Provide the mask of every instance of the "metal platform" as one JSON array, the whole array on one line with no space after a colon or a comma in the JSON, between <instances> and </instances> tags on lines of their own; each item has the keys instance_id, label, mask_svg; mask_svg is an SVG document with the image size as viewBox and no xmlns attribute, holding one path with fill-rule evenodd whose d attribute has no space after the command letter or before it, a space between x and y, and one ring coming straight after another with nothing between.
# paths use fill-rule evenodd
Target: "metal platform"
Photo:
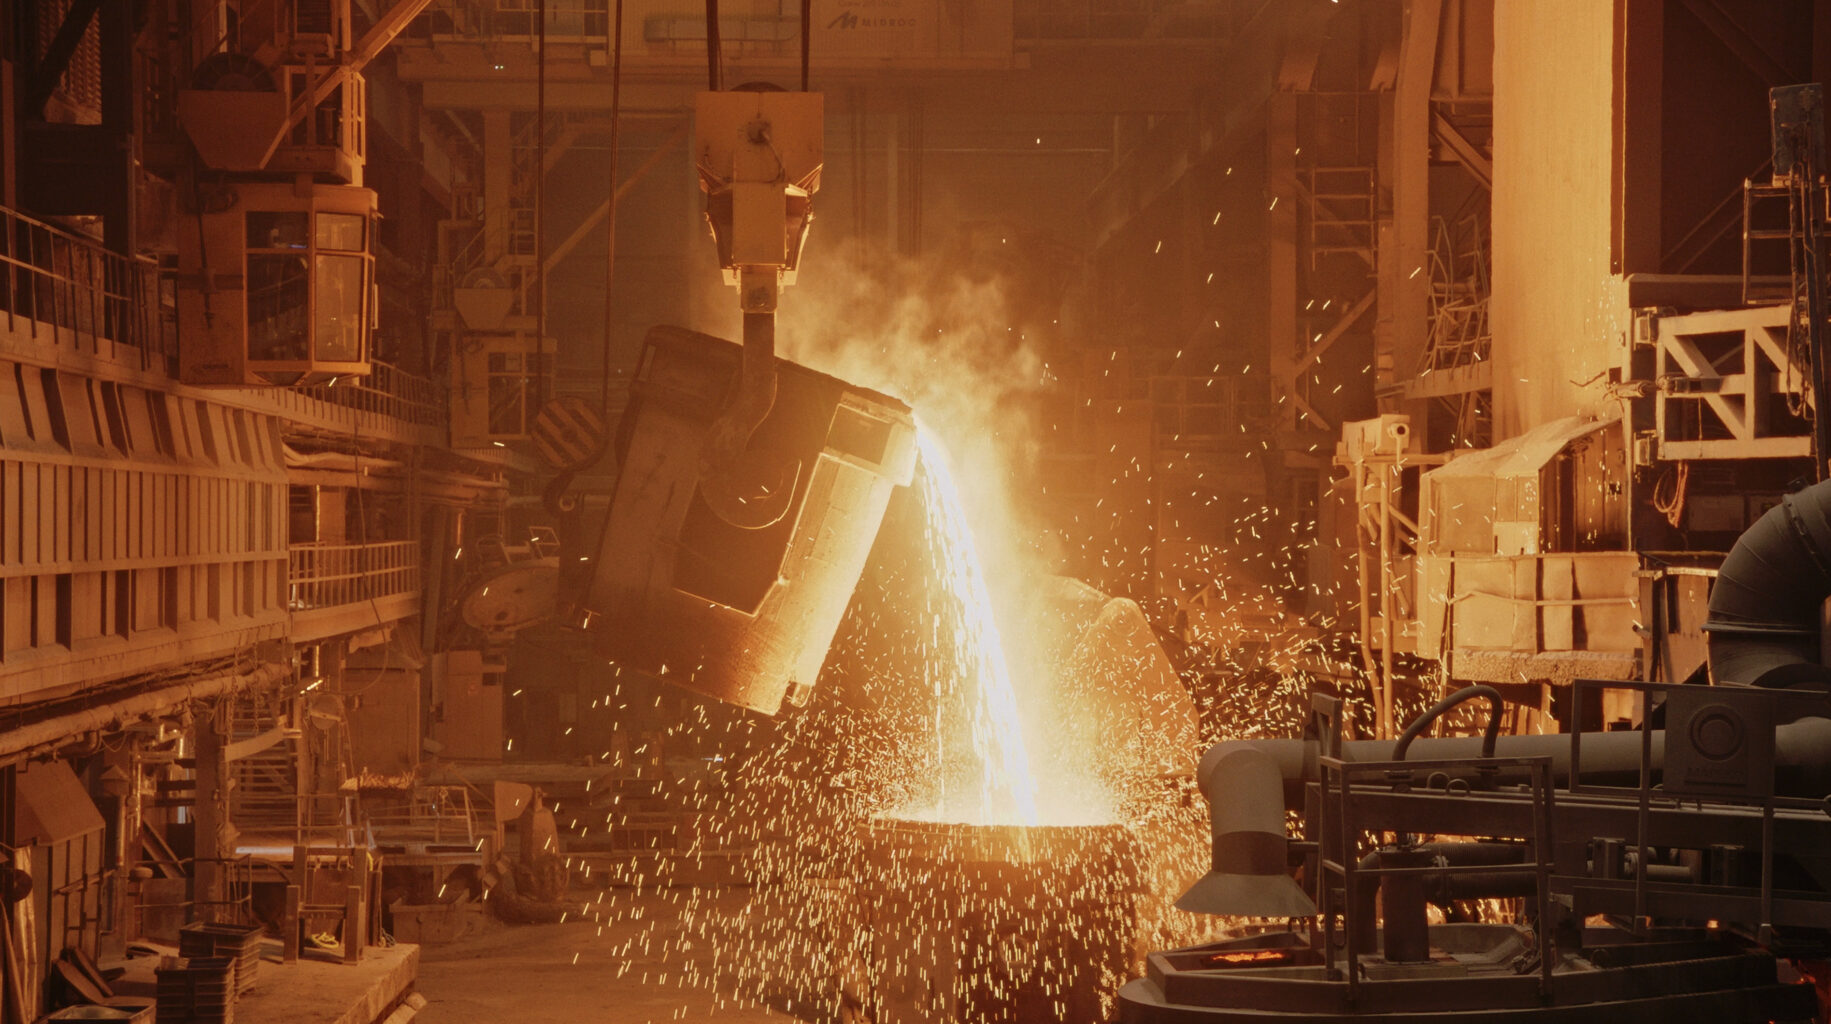
<instances>
[{"instance_id":1,"label":"metal platform","mask_svg":"<svg viewBox=\"0 0 1831 1024\"><path fill-rule=\"evenodd\" d=\"M1543 1024L1618 1024L1623 1021L1802 1022L1815 1019L1817 1001L1811 986L1781 982L1773 956L1748 949L1729 936L1698 930L1647 943L1613 930L1587 929L1581 948L1558 955L1547 977L1541 976L1534 937L1523 927L1499 924L1447 924L1430 928L1431 959L1416 963L1389 963L1376 956L1362 957L1362 977L1354 984L1338 966L1325 963L1305 932L1277 932L1150 955L1147 976L1128 983L1120 992L1120 1021L1125 1024L1414 1020L1427 1013L1433 1024L1472 1024L1511 1019Z\"/></svg>"}]
</instances>

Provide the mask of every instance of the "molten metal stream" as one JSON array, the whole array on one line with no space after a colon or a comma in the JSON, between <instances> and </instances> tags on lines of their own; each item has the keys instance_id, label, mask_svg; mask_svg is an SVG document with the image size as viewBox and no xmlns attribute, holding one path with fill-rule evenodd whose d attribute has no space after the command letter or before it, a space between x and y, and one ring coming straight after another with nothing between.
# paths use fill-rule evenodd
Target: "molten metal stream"
<instances>
[{"instance_id":1,"label":"molten metal stream","mask_svg":"<svg viewBox=\"0 0 1831 1024\"><path fill-rule=\"evenodd\" d=\"M932 612L933 646L926 670L937 697L937 735L945 742L946 731L939 719L948 685L964 686L973 750L979 765L977 807L963 806L943 792L935 809L944 819L989 824L1038 825L1037 789L1028 754L1011 674L976 544L945 448L933 434L918 424L918 443L930 569L942 595Z\"/></svg>"}]
</instances>

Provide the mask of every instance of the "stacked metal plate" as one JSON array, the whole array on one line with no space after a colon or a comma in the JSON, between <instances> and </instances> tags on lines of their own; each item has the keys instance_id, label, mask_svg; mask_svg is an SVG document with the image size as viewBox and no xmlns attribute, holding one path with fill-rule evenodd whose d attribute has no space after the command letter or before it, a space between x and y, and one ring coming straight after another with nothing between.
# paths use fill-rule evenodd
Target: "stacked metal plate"
<instances>
[{"instance_id":1,"label":"stacked metal plate","mask_svg":"<svg viewBox=\"0 0 1831 1024\"><path fill-rule=\"evenodd\" d=\"M250 990L257 980L264 930L262 926L204 922L197 922L181 927L179 936L181 957L231 957L237 962L236 989L238 994Z\"/></svg>"},{"instance_id":2,"label":"stacked metal plate","mask_svg":"<svg viewBox=\"0 0 1831 1024\"><path fill-rule=\"evenodd\" d=\"M157 1024L232 1024L236 989L236 958L212 957L170 958L156 970Z\"/></svg>"}]
</instances>

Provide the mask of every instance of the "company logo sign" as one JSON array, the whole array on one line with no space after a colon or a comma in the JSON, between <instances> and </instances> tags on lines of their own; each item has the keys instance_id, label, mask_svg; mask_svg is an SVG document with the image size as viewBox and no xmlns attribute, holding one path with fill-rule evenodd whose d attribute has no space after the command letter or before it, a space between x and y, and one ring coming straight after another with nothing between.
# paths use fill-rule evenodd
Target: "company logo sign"
<instances>
[{"instance_id":1,"label":"company logo sign","mask_svg":"<svg viewBox=\"0 0 1831 1024\"><path fill-rule=\"evenodd\" d=\"M913 28L918 24L915 17L870 13L861 14L857 9L848 9L842 11L825 25L828 30L847 30L885 28Z\"/></svg>"}]
</instances>

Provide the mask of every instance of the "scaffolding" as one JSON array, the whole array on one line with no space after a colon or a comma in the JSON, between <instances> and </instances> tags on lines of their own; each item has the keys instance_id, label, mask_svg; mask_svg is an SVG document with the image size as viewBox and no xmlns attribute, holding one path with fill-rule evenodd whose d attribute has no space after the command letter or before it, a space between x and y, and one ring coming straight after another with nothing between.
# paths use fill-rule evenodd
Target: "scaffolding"
<instances>
[{"instance_id":1,"label":"scaffolding","mask_svg":"<svg viewBox=\"0 0 1831 1024\"><path fill-rule=\"evenodd\" d=\"M1429 324L1423 355L1415 379L1422 385L1414 390L1430 397L1449 414L1454 425L1450 447L1479 448L1491 444L1489 388L1491 377L1489 361L1492 339L1488 311L1491 282L1489 271L1489 237L1485 214L1471 214L1453 222L1449 218L1432 217L1428 266L1430 275Z\"/></svg>"}]
</instances>

